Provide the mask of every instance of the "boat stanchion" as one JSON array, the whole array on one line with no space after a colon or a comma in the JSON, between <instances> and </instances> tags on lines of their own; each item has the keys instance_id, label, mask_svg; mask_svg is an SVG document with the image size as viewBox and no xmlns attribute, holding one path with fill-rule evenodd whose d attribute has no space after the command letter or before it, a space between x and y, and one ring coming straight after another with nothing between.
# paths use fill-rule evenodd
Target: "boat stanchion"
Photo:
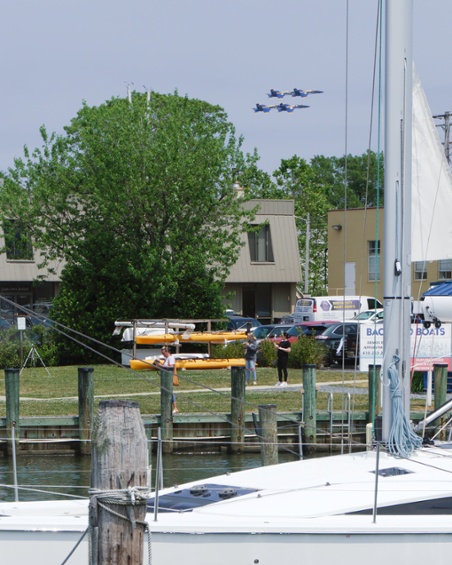
<instances>
[{"instance_id":1,"label":"boat stanchion","mask_svg":"<svg viewBox=\"0 0 452 565\"><path fill-rule=\"evenodd\" d=\"M374 426L375 422L375 418L380 414L381 410L381 382L380 377L381 369L381 365L369 365L368 370L368 396L369 414L368 421Z\"/></svg>"},{"instance_id":2,"label":"boat stanchion","mask_svg":"<svg viewBox=\"0 0 452 565\"><path fill-rule=\"evenodd\" d=\"M94 381L93 368L85 368L78 368L78 389L79 423L79 437L80 441L78 447L78 451L80 455L91 455L91 438L92 426L94 419Z\"/></svg>"},{"instance_id":3,"label":"boat stanchion","mask_svg":"<svg viewBox=\"0 0 452 565\"><path fill-rule=\"evenodd\" d=\"M13 441L15 452L17 452L19 447L19 437L20 433L19 424L19 396L20 370L17 368L5 368L5 388L6 410L7 447L6 452L11 455L13 448Z\"/></svg>"},{"instance_id":4,"label":"boat stanchion","mask_svg":"<svg viewBox=\"0 0 452 565\"><path fill-rule=\"evenodd\" d=\"M161 388L160 386L161 402L161 423L162 445L163 453L166 454L173 453L173 422L172 407L173 385L173 372L168 370L160 369L160 380Z\"/></svg>"}]
</instances>

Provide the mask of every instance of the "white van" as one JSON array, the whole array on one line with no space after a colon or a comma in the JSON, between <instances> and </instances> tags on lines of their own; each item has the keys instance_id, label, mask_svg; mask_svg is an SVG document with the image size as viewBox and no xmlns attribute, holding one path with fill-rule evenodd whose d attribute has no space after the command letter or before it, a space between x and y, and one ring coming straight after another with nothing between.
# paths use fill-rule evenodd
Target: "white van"
<instances>
[{"instance_id":1,"label":"white van","mask_svg":"<svg viewBox=\"0 0 452 565\"><path fill-rule=\"evenodd\" d=\"M322 297L308 297L299 299L296 304L292 317L295 323L305 322L303 321L349 320L362 311L371 310L384 307L376 298L368 296L324 296Z\"/></svg>"}]
</instances>

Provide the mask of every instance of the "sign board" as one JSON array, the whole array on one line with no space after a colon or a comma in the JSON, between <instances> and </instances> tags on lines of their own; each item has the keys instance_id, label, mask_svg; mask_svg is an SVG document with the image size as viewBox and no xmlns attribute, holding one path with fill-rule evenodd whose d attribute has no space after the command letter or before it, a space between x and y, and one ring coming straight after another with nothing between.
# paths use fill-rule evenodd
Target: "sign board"
<instances>
[{"instance_id":1,"label":"sign board","mask_svg":"<svg viewBox=\"0 0 452 565\"><path fill-rule=\"evenodd\" d=\"M410 368L416 371L432 371L434 364L440 363L448 365L448 372L451 368L452 324L442 324L440 328L431 327L427 329L421 324L412 324L410 336L410 355L411 359ZM361 324L360 331L360 371L368 371L368 367L373 364L382 365L383 357L383 348L384 324Z\"/></svg>"},{"instance_id":2,"label":"sign board","mask_svg":"<svg viewBox=\"0 0 452 565\"><path fill-rule=\"evenodd\" d=\"M18 316L17 319L17 326L18 330L26 330L26 318L22 316L23 317Z\"/></svg>"}]
</instances>

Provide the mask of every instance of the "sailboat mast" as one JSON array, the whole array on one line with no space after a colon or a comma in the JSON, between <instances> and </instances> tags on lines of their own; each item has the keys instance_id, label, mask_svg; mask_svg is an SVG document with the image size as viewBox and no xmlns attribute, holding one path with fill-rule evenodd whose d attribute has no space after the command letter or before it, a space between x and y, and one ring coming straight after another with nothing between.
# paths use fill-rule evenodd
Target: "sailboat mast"
<instances>
[{"instance_id":1,"label":"sailboat mast","mask_svg":"<svg viewBox=\"0 0 452 565\"><path fill-rule=\"evenodd\" d=\"M411 297L411 177L412 115L412 0L386 0L385 20L386 24L385 87L385 130L384 235L383 266L384 318L383 401L383 426L382 433L383 441L387 441L393 420L391 392L389 386L388 371L397 371L401 389L403 408L409 418L410 380L410 334Z\"/></svg>"}]
</instances>

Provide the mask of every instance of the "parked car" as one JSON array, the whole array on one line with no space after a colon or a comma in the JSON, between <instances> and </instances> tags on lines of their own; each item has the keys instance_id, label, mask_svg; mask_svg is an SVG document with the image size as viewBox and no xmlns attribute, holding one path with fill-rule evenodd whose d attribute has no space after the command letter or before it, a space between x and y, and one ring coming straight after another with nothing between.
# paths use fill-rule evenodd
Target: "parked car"
<instances>
[{"instance_id":1,"label":"parked car","mask_svg":"<svg viewBox=\"0 0 452 565\"><path fill-rule=\"evenodd\" d=\"M294 317L290 314L283 316L280 321L280 324L295 324L295 322Z\"/></svg>"},{"instance_id":2,"label":"parked car","mask_svg":"<svg viewBox=\"0 0 452 565\"><path fill-rule=\"evenodd\" d=\"M284 332L287 332L292 328L293 324L278 324L280 325L275 325L275 326L267 336L266 340L267 339L274 341L275 338L277 338L281 337Z\"/></svg>"},{"instance_id":3,"label":"parked car","mask_svg":"<svg viewBox=\"0 0 452 565\"><path fill-rule=\"evenodd\" d=\"M231 331L247 329L249 331L254 331L254 329L262 325L257 319L251 317L241 316L230 316L227 325L227 330Z\"/></svg>"},{"instance_id":4,"label":"parked car","mask_svg":"<svg viewBox=\"0 0 452 565\"><path fill-rule=\"evenodd\" d=\"M326 346L328 352L327 363L332 364L342 362L342 360L354 362L359 356L359 331L360 323L356 321L332 324L322 333L314 337Z\"/></svg>"},{"instance_id":5,"label":"parked car","mask_svg":"<svg viewBox=\"0 0 452 565\"><path fill-rule=\"evenodd\" d=\"M357 321L362 322L370 323L383 321L383 314L384 312L382 308L377 309L364 311L356 315L353 319Z\"/></svg>"},{"instance_id":6,"label":"parked car","mask_svg":"<svg viewBox=\"0 0 452 565\"><path fill-rule=\"evenodd\" d=\"M254 335L256 338L257 342L259 342L266 338L270 332L274 329L276 325L274 324L266 324L268 325L263 325L256 327L253 331Z\"/></svg>"},{"instance_id":7,"label":"parked car","mask_svg":"<svg viewBox=\"0 0 452 565\"><path fill-rule=\"evenodd\" d=\"M292 343L298 340L300 333L302 333L308 336L316 336L323 333L330 325L337 324L334 320L330 322L307 322L293 325L287 332L288 336L288 340ZM282 337L278 337L274 339L278 344Z\"/></svg>"}]
</instances>

